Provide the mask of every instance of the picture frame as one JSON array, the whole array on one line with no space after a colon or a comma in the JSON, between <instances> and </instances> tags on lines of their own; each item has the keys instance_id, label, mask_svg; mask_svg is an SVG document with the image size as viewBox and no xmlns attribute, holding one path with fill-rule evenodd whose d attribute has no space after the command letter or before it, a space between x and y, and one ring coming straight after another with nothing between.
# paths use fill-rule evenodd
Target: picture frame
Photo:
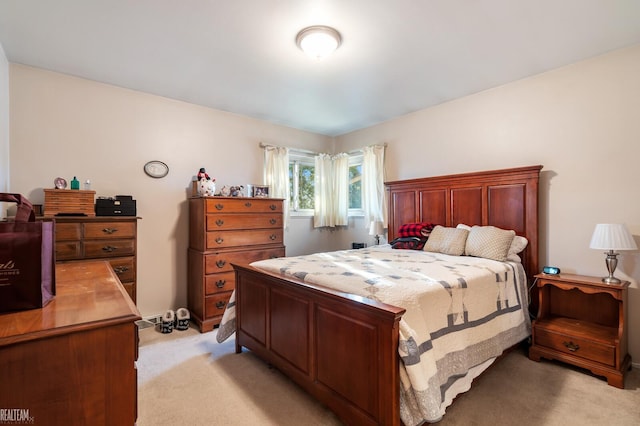
<instances>
[{"instance_id":1,"label":"picture frame","mask_svg":"<svg viewBox=\"0 0 640 426\"><path fill-rule=\"evenodd\" d=\"M251 191L250 196L258 198L268 198L270 195L270 186L268 185L258 185L252 184L251 187Z\"/></svg>"}]
</instances>

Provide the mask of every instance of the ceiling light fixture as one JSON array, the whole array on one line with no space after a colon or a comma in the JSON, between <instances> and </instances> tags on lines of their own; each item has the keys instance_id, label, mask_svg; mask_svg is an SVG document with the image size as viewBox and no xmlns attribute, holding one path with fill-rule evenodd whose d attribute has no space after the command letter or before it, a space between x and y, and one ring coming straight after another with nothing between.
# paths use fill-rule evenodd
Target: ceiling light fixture
<instances>
[{"instance_id":1,"label":"ceiling light fixture","mask_svg":"<svg viewBox=\"0 0 640 426\"><path fill-rule=\"evenodd\" d=\"M329 55L341 45L341 37L339 32L333 28L326 26L311 26L301 30L296 37L296 43L300 49L310 56L319 60Z\"/></svg>"}]
</instances>

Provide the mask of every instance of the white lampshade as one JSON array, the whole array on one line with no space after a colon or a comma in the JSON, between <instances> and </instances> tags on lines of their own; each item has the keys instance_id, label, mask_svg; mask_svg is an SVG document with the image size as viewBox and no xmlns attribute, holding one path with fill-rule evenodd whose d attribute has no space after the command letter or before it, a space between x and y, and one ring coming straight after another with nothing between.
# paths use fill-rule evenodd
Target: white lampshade
<instances>
[{"instance_id":1,"label":"white lampshade","mask_svg":"<svg viewBox=\"0 0 640 426\"><path fill-rule=\"evenodd\" d=\"M380 235L384 233L384 227L382 222L378 221L370 221L369 235Z\"/></svg>"},{"instance_id":2,"label":"white lampshade","mask_svg":"<svg viewBox=\"0 0 640 426\"><path fill-rule=\"evenodd\" d=\"M322 59L330 54L339 47L341 41L341 37L339 32L333 28L325 26L312 26L303 29L298 34L296 38L296 42L300 49L310 56L317 59Z\"/></svg>"},{"instance_id":3,"label":"white lampshade","mask_svg":"<svg viewBox=\"0 0 640 426\"><path fill-rule=\"evenodd\" d=\"M637 250L637 246L632 236L624 224L597 224L594 231L590 244L590 248L594 249L615 250Z\"/></svg>"}]
</instances>

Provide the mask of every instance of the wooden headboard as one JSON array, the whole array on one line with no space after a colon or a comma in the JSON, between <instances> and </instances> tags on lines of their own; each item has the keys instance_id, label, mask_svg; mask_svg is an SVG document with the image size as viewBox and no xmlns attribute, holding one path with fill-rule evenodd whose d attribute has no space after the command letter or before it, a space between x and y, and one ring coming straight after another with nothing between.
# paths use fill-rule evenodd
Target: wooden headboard
<instances>
[{"instance_id":1,"label":"wooden headboard","mask_svg":"<svg viewBox=\"0 0 640 426\"><path fill-rule=\"evenodd\" d=\"M541 165L525 167L396 181L386 183L389 217L388 240L394 240L401 224L417 222L428 222L450 227L454 227L461 223L468 225L491 225L505 229L513 229L517 234L528 239L529 244L521 256L529 279L539 272L538 221L538 184Z\"/></svg>"}]
</instances>

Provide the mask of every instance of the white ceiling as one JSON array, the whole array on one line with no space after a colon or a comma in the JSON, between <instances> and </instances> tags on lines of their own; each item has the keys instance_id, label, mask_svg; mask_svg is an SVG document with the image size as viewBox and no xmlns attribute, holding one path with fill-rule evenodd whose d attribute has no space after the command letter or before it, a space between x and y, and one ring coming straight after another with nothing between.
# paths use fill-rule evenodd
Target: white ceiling
<instances>
[{"instance_id":1,"label":"white ceiling","mask_svg":"<svg viewBox=\"0 0 640 426\"><path fill-rule=\"evenodd\" d=\"M434 105L640 42L640 0L121 0L0 0L0 42L9 61L38 67L274 122L279 124L331 136L342 134ZM322 61L311 60L296 48L295 36L304 26L331 25L340 31L344 42L334 55Z\"/></svg>"}]
</instances>

